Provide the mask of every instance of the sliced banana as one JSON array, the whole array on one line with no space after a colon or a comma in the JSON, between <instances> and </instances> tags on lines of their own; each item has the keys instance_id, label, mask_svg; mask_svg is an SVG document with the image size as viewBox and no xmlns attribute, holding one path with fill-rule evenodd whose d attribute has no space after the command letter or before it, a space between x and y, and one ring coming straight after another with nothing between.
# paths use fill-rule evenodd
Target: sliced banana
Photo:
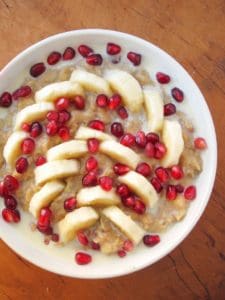
<instances>
[{"instance_id":1,"label":"sliced banana","mask_svg":"<svg viewBox=\"0 0 225 300\"><path fill-rule=\"evenodd\" d=\"M47 160L50 161L64 159L77 158L81 157L87 153L88 151L87 145L86 141L80 140L70 140L72 141L65 142L55 146L51 148L47 151Z\"/></svg>"},{"instance_id":2,"label":"sliced banana","mask_svg":"<svg viewBox=\"0 0 225 300\"><path fill-rule=\"evenodd\" d=\"M16 117L15 126L15 130L19 130L24 122L30 123L36 121L44 119L48 111L52 110L54 109L54 105L51 103L37 103L26 107L19 112L18 113Z\"/></svg>"},{"instance_id":3,"label":"sliced banana","mask_svg":"<svg viewBox=\"0 0 225 300\"><path fill-rule=\"evenodd\" d=\"M167 147L167 151L165 155L161 161L161 165L164 167L170 167L170 166L178 164L179 162L180 157L184 149L184 142L182 134L182 130L181 126L178 121L174 120L165 120L164 123L162 135L162 140L166 146Z\"/></svg>"},{"instance_id":4,"label":"sliced banana","mask_svg":"<svg viewBox=\"0 0 225 300\"><path fill-rule=\"evenodd\" d=\"M9 137L4 147L3 152L3 156L6 162L7 163L12 166L16 159L21 153L21 143L24 139L28 137L28 134L22 131L15 131L17 132L13 132Z\"/></svg>"},{"instance_id":5,"label":"sliced banana","mask_svg":"<svg viewBox=\"0 0 225 300\"><path fill-rule=\"evenodd\" d=\"M109 83L112 89L120 94L123 100L125 105L133 112L138 112L142 108L143 100L143 95L141 87L138 81L129 73L128 72L116 69L112 69L105 72L105 75L104 73L106 79Z\"/></svg>"},{"instance_id":6,"label":"sliced banana","mask_svg":"<svg viewBox=\"0 0 225 300\"><path fill-rule=\"evenodd\" d=\"M132 220L130 216L126 215L122 210L115 206L111 206L102 210L102 214L105 216L112 222L130 239L136 244L138 244L142 238L144 234L144 230Z\"/></svg>"},{"instance_id":7,"label":"sliced banana","mask_svg":"<svg viewBox=\"0 0 225 300\"><path fill-rule=\"evenodd\" d=\"M138 154L137 154L132 150L130 148L123 145L115 141L105 141L100 144L99 151L109 156L115 160L121 162L119 163L125 164L134 169L135 169L140 160L140 158Z\"/></svg>"},{"instance_id":8,"label":"sliced banana","mask_svg":"<svg viewBox=\"0 0 225 300\"><path fill-rule=\"evenodd\" d=\"M93 208L89 207L83 207L76 209L72 212L68 213L59 223L58 221L58 230L60 238L61 243L66 243L76 238L75 237L76 232L82 229L85 229L91 226L97 221L99 217L95 210Z\"/></svg>"},{"instance_id":9,"label":"sliced banana","mask_svg":"<svg viewBox=\"0 0 225 300\"><path fill-rule=\"evenodd\" d=\"M36 193L35 193L31 199L29 206L29 210L33 215L36 218L38 218L41 208L48 206L64 189L66 184L61 181L57 180L53 180L53 181L48 182Z\"/></svg>"},{"instance_id":10,"label":"sliced banana","mask_svg":"<svg viewBox=\"0 0 225 300\"><path fill-rule=\"evenodd\" d=\"M116 139L112 136L101 131L93 129L88 127L80 126L75 135L76 140L77 139L86 140L90 138L95 138L101 141L110 140L114 140Z\"/></svg>"},{"instance_id":11,"label":"sliced banana","mask_svg":"<svg viewBox=\"0 0 225 300\"><path fill-rule=\"evenodd\" d=\"M92 205L107 206L116 205L120 203L120 199L116 193L114 187L112 190L108 191L103 190L100 186L96 186L94 187L90 187L84 188L79 191L77 195L77 198L78 206L85 206Z\"/></svg>"},{"instance_id":12,"label":"sliced banana","mask_svg":"<svg viewBox=\"0 0 225 300\"><path fill-rule=\"evenodd\" d=\"M143 91L144 95L144 102L147 116L148 124L148 130L151 132L160 132L163 126L164 114L164 103L162 97L158 91L154 90L147 89Z\"/></svg>"},{"instance_id":13,"label":"sliced banana","mask_svg":"<svg viewBox=\"0 0 225 300\"><path fill-rule=\"evenodd\" d=\"M70 78L70 81L73 81L79 83L86 90L98 93L103 93L107 95L110 95L111 93L110 87L108 82L103 78L92 73L79 69L77 69L73 71Z\"/></svg>"},{"instance_id":14,"label":"sliced banana","mask_svg":"<svg viewBox=\"0 0 225 300\"><path fill-rule=\"evenodd\" d=\"M132 191L139 196L144 203L148 206L153 207L156 203L158 200L158 196L153 186L152 185L145 177L138 173L134 171L130 171L126 174L118 177L118 181L127 185L130 189Z\"/></svg>"},{"instance_id":15,"label":"sliced banana","mask_svg":"<svg viewBox=\"0 0 225 300\"><path fill-rule=\"evenodd\" d=\"M73 159L69 160L57 160L49 162L37 167L34 171L35 177L35 181L36 185L40 185L48 181L55 179L63 178L77 174L80 170L80 164L77 160Z\"/></svg>"},{"instance_id":16,"label":"sliced banana","mask_svg":"<svg viewBox=\"0 0 225 300\"><path fill-rule=\"evenodd\" d=\"M38 102L54 102L57 98L62 97L72 97L76 95L83 95L83 89L80 84L70 81L64 81L60 82L52 83L44 87L35 93L35 101Z\"/></svg>"}]
</instances>

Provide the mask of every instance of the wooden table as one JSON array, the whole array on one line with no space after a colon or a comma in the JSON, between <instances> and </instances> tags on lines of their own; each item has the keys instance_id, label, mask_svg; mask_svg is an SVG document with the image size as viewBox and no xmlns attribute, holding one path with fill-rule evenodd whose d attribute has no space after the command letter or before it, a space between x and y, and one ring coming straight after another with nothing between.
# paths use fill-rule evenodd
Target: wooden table
<instances>
[{"instance_id":1,"label":"wooden table","mask_svg":"<svg viewBox=\"0 0 225 300\"><path fill-rule=\"evenodd\" d=\"M0 0L0 67L2 67L19 52L34 43L53 34L74 29L87 28L107 28L127 32L141 37L154 43L176 58L189 72L202 90L212 113L217 131L219 152L219 163L216 182L209 204L200 221L192 232L179 247L159 262L139 272L119 278L103 280L79 280L62 277L42 270L21 259L2 242L0 244L0 300L11 299L23 300L30 299L108 299L132 300L137 299L158 299L162 300L177 299L211 299L220 300L225 299L225 243L224 238L225 230L224 226L225 212L225 185L223 179L225 175L225 140L224 136L225 124L225 111L224 107L225 99L225 36L224 32L225 20L225 0L179 0L135 0L122 0L118 1L106 0L66 0L62 1L38 0Z\"/></svg>"}]
</instances>

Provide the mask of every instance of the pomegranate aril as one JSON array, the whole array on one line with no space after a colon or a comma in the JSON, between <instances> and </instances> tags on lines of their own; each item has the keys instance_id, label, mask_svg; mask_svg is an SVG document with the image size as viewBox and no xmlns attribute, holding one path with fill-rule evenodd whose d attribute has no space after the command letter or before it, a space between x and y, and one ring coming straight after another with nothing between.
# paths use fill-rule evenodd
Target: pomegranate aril
<instances>
[{"instance_id":1,"label":"pomegranate aril","mask_svg":"<svg viewBox=\"0 0 225 300\"><path fill-rule=\"evenodd\" d=\"M160 181L155 177L154 176L151 180L151 183L155 189L157 193L160 193L162 191L163 187Z\"/></svg>"},{"instance_id":2,"label":"pomegranate aril","mask_svg":"<svg viewBox=\"0 0 225 300\"><path fill-rule=\"evenodd\" d=\"M111 124L111 133L115 136L119 138L120 137L124 134L124 132L122 124L118 122L115 122Z\"/></svg>"},{"instance_id":3,"label":"pomegranate aril","mask_svg":"<svg viewBox=\"0 0 225 300\"><path fill-rule=\"evenodd\" d=\"M154 246L160 242L160 238L159 235L150 235L148 234L143 237L143 242L146 246L150 246L150 247Z\"/></svg>"},{"instance_id":4,"label":"pomegranate aril","mask_svg":"<svg viewBox=\"0 0 225 300\"><path fill-rule=\"evenodd\" d=\"M113 169L115 173L115 174L119 175L123 175L130 171L130 168L126 165L120 163L116 163L113 167Z\"/></svg>"},{"instance_id":5,"label":"pomegranate aril","mask_svg":"<svg viewBox=\"0 0 225 300\"><path fill-rule=\"evenodd\" d=\"M156 78L158 82L162 84L166 84L170 82L171 78L170 80L170 76L162 72L157 72L156 74Z\"/></svg>"},{"instance_id":6,"label":"pomegranate aril","mask_svg":"<svg viewBox=\"0 0 225 300\"><path fill-rule=\"evenodd\" d=\"M124 251L129 252L133 250L134 246L132 241L130 240L125 240L123 244L123 247L122 247Z\"/></svg>"},{"instance_id":7,"label":"pomegranate aril","mask_svg":"<svg viewBox=\"0 0 225 300\"><path fill-rule=\"evenodd\" d=\"M19 188L19 183L18 181L14 176L10 175L6 175L3 180L5 191L9 192L13 192Z\"/></svg>"},{"instance_id":8,"label":"pomegranate aril","mask_svg":"<svg viewBox=\"0 0 225 300\"><path fill-rule=\"evenodd\" d=\"M108 106L108 104L109 100L107 96L103 94L99 94L96 99L96 105L102 108L104 108Z\"/></svg>"},{"instance_id":9,"label":"pomegranate aril","mask_svg":"<svg viewBox=\"0 0 225 300\"><path fill-rule=\"evenodd\" d=\"M125 198L124 196L122 199L122 201L123 205L130 208L134 208L136 200L136 197L132 195L130 196Z\"/></svg>"},{"instance_id":10,"label":"pomegranate aril","mask_svg":"<svg viewBox=\"0 0 225 300\"><path fill-rule=\"evenodd\" d=\"M30 132L30 130L31 126L27 123L23 123L21 127L22 130L26 132Z\"/></svg>"},{"instance_id":11,"label":"pomegranate aril","mask_svg":"<svg viewBox=\"0 0 225 300\"><path fill-rule=\"evenodd\" d=\"M38 77L39 76L43 73L45 72L46 68L44 64L45 63L38 63L34 65L30 68L30 75L34 77Z\"/></svg>"},{"instance_id":12,"label":"pomegranate aril","mask_svg":"<svg viewBox=\"0 0 225 300\"><path fill-rule=\"evenodd\" d=\"M116 55L120 53L121 51L121 47L119 45L112 43L108 43L107 46L107 54L112 55Z\"/></svg>"},{"instance_id":13,"label":"pomegranate aril","mask_svg":"<svg viewBox=\"0 0 225 300\"><path fill-rule=\"evenodd\" d=\"M55 103L55 106L58 111L59 111L65 110L69 107L70 101L68 98L64 97L60 97L60 99L59 97Z\"/></svg>"},{"instance_id":14,"label":"pomegranate aril","mask_svg":"<svg viewBox=\"0 0 225 300\"><path fill-rule=\"evenodd\" d=\"M155 155L155 148L153 143L149 142L148 142L145 147L145 155L150 158L153 158Z\"/></svg>"},{"instance_id":15,"label":"pomegranate aril","mask_svg":"<svg viewBox=\"0 0 225 300\"><path fill-rule=\"evenodd\" d=\"M110 110L114 110L115 109L120 105L122 100L119 94L115 94L111 96L108 101L108 106Z\"/></svg>"},{"instance_id":16,"label":"pomegranate aril","mask_svg":"<svg viewBox=\"0 0 225 300\"><path fill-rule=\"evenodd\" d=\"M56 111L49 111L46 116L47 120L50 121L58 121L59 117L59 113Z\"/></svg>"},{"instance_id":17,"label":"pomegranate aril","mask_svg":"<svg viewBox=\"0 0 225 300\"><path fill-rule=\"evenodd\" d=\"M123 184L119 184L121 185L117 186L116 191L116 193L120 195L120 197L128 197L130 195L130 191L127 185Z\"/></svg>"},{"instance_id":18,"label":"pomegranate aril","mask_svg":"<svg viewBox=\"0 0 225 300\"><path fill-rule=\"evenodd\" d=\"M50 65L54 65L58 63L61 58L62 54L61 56L61 53L54 51L50 53L47 59L48 64Z\"/></svg>"},{"instance_id":19,"label":"pomegranate aril","mask_svg":"<svg viewBox=\"0 0 225 300\"><path fill-rule=\"evenodd\" d=\"M200 137L196 138L195 137L194 144L195 148L201 150L203 150L207 148L207 144L204 138Z\"/></svg>"},{"instance_id":20,"label":"pomegranate aril","mask_svg":"<svg viewBox=\"0 0 225 300\"><path fill-rule=\"evenodd\" d=\"M20 214L18 210L13 210L6 208L2 210L2 216L5 221L9 223L13 223L11 222L18 223L20 220Z\"/></svg>"},{"instance_id":21,"label":"pomegranate aril","mask_svg":"<svg viewBox=\"0 0 225 300\"><path fill-rule=\"evenodd\" d=\"M118 108L117 111L117 112L121 119L125 119L128 118L128 113L125 107L122 106Z\"/></svg>"},{"instance_id":22,"label":"pomegranate aril","mask_svg":"<svg viewBox=\"0 0 225 300\"><path fill-rule=\"evenodd\" d=\"M59 129L58 134L63 141L66 141L70 139L70 132L68 127L64 126L63 126Z\"/></svg>"},{"instance_id":23,"label":"pomegranate aril","mask_svg":"<svg viewBox=\"0 0 225 300\"><path fill-rule=\"evenodd\" d=\"M103 176L99 178L99 184L101 187L103 189L107 191L110 191L112 189L113 185L113 179L111 177L107 176Z\"/></svg>"},{"instance_id":24,"label":"pomegranate aril","mask_svg":"<svg viewBox=\"0 0 225 300\"><path fill-rule=\"evenodd\" d=\"M137 198L133 207L133 210L138 214L144 214L146 210L146 206L145 205L141 200L138 199Z\"/></svg>"},{"instance_id":25,"label":"pomegranate aril","mask_svg":"<svg viewBox=\"0 0 225 300\"><path fill-rule=\"evenodd\" d=\"M48 208L42 208L39 215L38 222L38 227L44 231L45 230L50 226L50 224L52 213L50 209Z\"/></svg>"},{"instance_id":26,"label":"pomegranate aril","mask_svg":"<svg viewBox=\"0 0 225 300\"><path fill-rule=\"evenodd\" d=\"M67 199L64 201L64 207L65 211L69 212L73 211L76 207L77 203L77 201L75 197L71 197Z\"/></svg>"},{"instance_id":27,"label":"pomegranate aril","mask_svg":"<svg viewBox=\"0 0 225 300\"><path fill-rule=\"evenodd\" d=\"M183 178L184 174L183 170L179 165L175 165L171 167L170 171L172 178L176 180L181 180L179 179Z\"/></svg>"},{"instance_id":28,"label":"pomegranate aril","mask_svg":"<svg viewBox=\"0 0 225 300\"><path fill-rule=\"evenodd\" d=\"M190 186L188 186L184 191L184 196L186 200L193 200L195 199L197 194L196 187L192 185Z\"/></svg>"},{"instance_id":29,"label":"pomegranate aril","mask_svg":"<svg viewBox=\"0 0 225 300\"><path fill-rule=\"evenodd\" d=\"M53 234L53 229L50 225L48 226L42 226L38 224L37 224L36 228L42 233L45 235L50 236ZM47 240L49 242L45 243L47 242L44 243L49 244L50 240L48 238Z\"/></svg>"},{"instance_id":30,"label":"pomegranate aril","mask_svg":"<svg viewBox=\"0 0 225 300\"><path fill-rule=\"evenodd\" d=\"M4 92L0 97L0 107L9 107L12 103L12 97L10 93L8 92Z\"/></svg>"},{"instance_id":31,"label":"pomegranate aril","mask_svg":"<svg viewBox=\"0 0 225 300\"><path fill-rule=\"evenodd\" d=\"M176 106L172 103L167 103L169 104L165 104L164 107L164 116L170 116L176 113Z\"/></svg>"},{"instance_id":32,"label":"pomegranate aril","mask_svg":"<svg viewBox=\"0 0 225 300\"><path fill-rule=\"evenodd\" d=\"M175 186L177 193L183 193L184 189L183 185L179 184L175 185Z\"/></svg>"},{"instance_id":33,"label":"pomegranate aril","mask_svg":"<svg viewBox=\"0 0 225 300\"><path fill-rule=\"evenodd\" d=\"M35 147L35 143L34 140L33 140L30 138L25 138L21 144L21 149L23 154L30 154L34 151Z\"/></svg>"},{"instance_id":34,"label":"pomegranate aril","mask_svg":"<svg viewBox=\"0 0 225 300\"><path fill-rule=\"evenodd\" d=\"M121 258L126 256L126 252L123 250L118 250L118 252L117 253L120 258L121 256Z\"/></svg>"},{"instance_id":35,"label":"pomegranate aril","mask_svg":"<svg viewBox=\"0 0 225 300\"><path fill-rule=\"evenodd\" d=\"M90 256L89 254L82 252L77 252L75 256L75 260L77 264L81 265L85 265L90 263L92 260L91 254Z\"/></svg>"},{"instance_id":36,"label":"pomegranate aril","mask_svg":"<svg viewBox=\"0 0 225 300\"><path fill-rule=\"evenodd\" d=\"M146 177L148 177L151 173L151 169L150 165L144 162L140 163L139 163L136 168L136 172L137 172Z\"/></svg>"},{"instance_id":37,"label":"pomegranate aril","mask_svg":"<svg viewBox=\"0 0 225 300\"><path fill-rule=\"evenodd\" d=\"M103 131L105 130L105 124L100 120L93 120L89 122L88 125L89 127L96 130Z\"/></svg>"},{"instance_id":38,"label":"pomegranate aril","mask_svg":"<svg viewBox=\"0 0 225 300\"><path fill-rule=\"evenodd\" d=\"M14 100L18 100L19 98L26 97L30 95L31 95L32 91L31 87L27 86L23 86L21 87L15 91L13 92L12 97Z\"/></svg>"},{"instance_id":39,"label":"pomegranate aril","mask_svg":"<svg viewBox=\"0 0 225 300\"><path fill-rule=\"evenodd\" d=\"M11 195L6 196L4 197L4 201L5 207L11 210L15 210L17 206L17 200Z\"/></svg>"},{"instance_id":40,"label":"pomegranate aril","mask_svg":"<svg viewBox=\"0 0 225 300\"><path fill-rule=\"evenodd\" d=\"M159 135L153 132L151 132L147 134L146 137L147 142L151 142L153 144L157 143L158 141L159 143Z\"/></svg>"},{"instance_id":41,"label":"pomegranate aril","mask_svg":"<svg viewBox=\"0 0 225 300\"><path fill-rule=\"evenodd\" d=\"M28 162L27 158L23 157L21 157L17 159L15 166L16 171L21 174L25 172L27 170L28 166Z\"/></svg>"},{"instance_id":42,"label":"pomegranate aril","mask_svg":"<svg viewBox=\"0 0 225 300\"><path fill-rule=\"evenodd\" d=\"M182 102L184 99L184 94L182 90L176 87L172 89L171 92L173 98L178 102Z\"/></svg>"},{"instance_id":43,"label":"pomegranate aril","mask_svg":"<svg viewBox=\"0 0 225 300\"><path fill-rule=\"evenodd\" d=\"M159 167L155 169L155 173L157 177L160 181L160 182L165 183L170 179L169 173L168 172L165 168L161 167Z\"/></svg>"},{"instance_id":44,"label":"pomegranate aril","mask_svg":"<svg viewBox=\"0 0 225 300\"><path fill-rule=\"evenodd\" d=\"M49 121L46 126L46 133L50 136L51 136L55 135L58 131L59 127L58 128L58 123L56 121L52 120L53 121Z\"/></svg>"},{"instance_id":45,"label":"pomegranate aril","mask_svg":"<svg viewBox=\"0 0 225 300\"><path fill-rule=\"evenodd\" d=\"M166 196L167 200L172 201L176 199L177 195L176 187L173 185L168 185L167 188L166 192Z\"/></svg>"},{"instance_id":46,"label":"pomegranate aril","mask_svg":"<svg viewBox=\"0 0 225 300\"><path fill-rule=\"evenodd\" d=\"M137 53L133 52L128 52L127 56L128 60L132 62L134 66L137 66L141 64L141 55Z\"/></svg>"},{"instance_id":47,"label":"pomegranate aril","mask_svg":"<svg viewBox=\"0 0 225 300\"><path fill-rule=\"evenodd\" d=\"M167 150L165 145L161 142L157 142L155 145L155 153L154 158L158 159L162 159L165 154L166 154Z\"/></svg>"},{"instance_id":48,"label":"pomegranate aril","mask_svg":"<svg viewBox=\"0 0 225 300\"><path fill-rule=\"evenodd\" d=\"M147 140L144 132L143 131L139 131L136 133L135 140L138 147L143 148L146 146Z\"/></svg>"},{"instance_id":49,"label":"pomegranate aril","mask_svg":"<svg viewBox=\"0 0 225 300\"><path fill-rule=\"evenodd\" d=\"M44 165L42 164L46 163L47 160L46 159L44 156L40 156L36 158L38 159L35 160L35 165L37 166Z\"/></svg>"},{"instance_id":50,"label":"pomegranate aril","mask_svg":"<svg viewBox=\"0 0 225 300\"><path fill-rule=\"evenodd\" d=\"M90 65L95 66L101 65L103 60L101 55L99 54L90 54L90 56L89 54L87 58L86 56L86 63Z\"/></svg>"},{"instance_id":51,"label":"pomegranate aril","mask_svg":"<svg viewBox=\"0 0 225 300\"><path fill-rule=\"evenodd\" d=\"M85 101L84 97L80 95L76 95L73 99L73 101L75 105L76 109L81 110L83 110L85 107Z\"/></svg>"},{"instance_id":52,"label":"pomegranate aril","mask_svg":"<svg viewBox=\"0 0 225 300\"><path fill-rule=\"evenodd\" d=\"M34 138L35 138L41 134L42 132L42 127L40 123L38 122L33 122L30 127L30 136Z\"/></svg>"},{"instance_id":53,"label":"pomegranate aril","mask_svg":"<svg viewBox=\"0 0 225 300\"><path fill-rule=\"evenodd\" d=\"M92 153L96 153L99 149L99 141L95 138L91 138L87 140L87 144L89 152Z\"/></svg>"},{"instance_id":54,"label":"pomegranate aril","mask_svg":"<svg viewBox=\"0 0 225 300\"><path fill-rule=\"evenodd\" d=\"M100 250L100 244L93 241L92 242L91 240L90 245L93 250Z\"/></svg>"},{"instance_id":55,"label":"pomegranate aril","mask_svg":"<svg viewBox=\"0 0 225 300\"><path fill-rule=\"evenodd\" d=\"M7 196L9 193L9 192L6 186L5 187L4 181L1 181L0 184L0 196L3 197Z\"/></svg>"},{"instance_id":56,"label":"pomegranate aril","mask_svg":"<svg viewBox=\"0 0 225 300\"><path fill-rule=\"evenodd\" d=\"M74 49L71 47L67 47L64 52L63 55L63 60L71 60L75 57L76 53Z\"/></svg>"},{"instance_id":57,"label":"pomegranate aril","mask_svg":"<svg viewBox=\"0 0 225 300\"><path fill-rule=\"evenodd\" d=\"M69 112L65 110L59 112L58 122L61 124L62 124L68 121L71 117L71 116L70 112Z\"/></svg>"},{"instance_id":58,"label":"pomegranate aril","mask_svg":"<svg viewBox=\"0 0 225 300\"><path fill-rule=\"evenodd\" d=\"M54 242L59 242L59 235L55 233L53 233L51 237L51 240Z\"/></svg>"},{"instance_id":59,"label":"pomegranate aril","mask_svg":"<svg viewBox=\"0 0 225 300\"><path fill-rule=\"evenodd\" d=\"M130 147L135 145L135 138L132 134L128 133L127 133L123 135L120 140L120 143L125 146Z\"/></svg>"},{"instance_id":60,"label":"pomegranate aril","mask_svg":"<svg viewBox=\"0 0 225 300\"><path fill-rule=\"evenodd\" d=\"M98 162L95 157L92 156L88 158L85 164L85 168L88 172L93 170L97 169L98 165Z\"/></svg>"},{"instance_id":61,"label":"pomegranate aril","mask_svg":"<svg viewBox=\"0 0 225 300\"><path fill-rule=\"evenodd\" d=\"M89 243L87 236L81 231L77 233L77 238L80 244L84 246L87 246Z\"/></svg>"},{"instance_id":62,"label":"pomegranate aril","mask_svg":"<svg viewBox=\"0 0 225 300\"><path fill-rule=\"evenodd\" d=\"M80 54L81 55L86 58L86 57L92 53L93 51L94 50L86 45L81 45L78 47L78 51Z\"/></svg>"},{"instance_id":63,"label":"pomegranate aril","mask_svg":"<svg viewBox=\"0 0 225 300\"><path fill-rule=\"evenodd\" d=\"M89 187L90 186L96 186L98 183L97 175L95 171L91 171L89 172L82 178L82 182L83 186Z\"/></svg>"}]
</instances>

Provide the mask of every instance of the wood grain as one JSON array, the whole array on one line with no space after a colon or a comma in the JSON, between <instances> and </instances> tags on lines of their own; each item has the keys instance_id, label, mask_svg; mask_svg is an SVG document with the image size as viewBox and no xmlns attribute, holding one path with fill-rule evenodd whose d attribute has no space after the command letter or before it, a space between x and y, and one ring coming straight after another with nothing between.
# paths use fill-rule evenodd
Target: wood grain
<instances>
[{"instance_id":1,"label":"wood grain","mask_svg":"<svg viewBox=\"0 0 225 300\"><path fill-rule=\"evenodd\" d=\"M4 243L0 241L0 300L11 299L23 300L28 299L108 299L132 299L157 299L161 300L180 299L211 299L220 300L225 299L225 243L224 239L225 229L224 225L225 207L224 197L225 191L225 140L224 136L225 120L224 106L225 90L225 37L224 33L225 21L225 0L188 0L155 0L150 1L142 0L122 0L118 1L106 0L66 0L62 1L38 0L0 0L0 67L2 67L19 52L39 40L53 34L79 28L106 28L118 30L137 35L154 43L172 55L188 70L203 92L213 116L217 132L219 156L219 165L214 189L208 206L194 230L177 249L156 264L141 271L124 277L104 280L78 280L62 277L42 270L26 262L11 251Z\"/></svg>"}]
</instances>

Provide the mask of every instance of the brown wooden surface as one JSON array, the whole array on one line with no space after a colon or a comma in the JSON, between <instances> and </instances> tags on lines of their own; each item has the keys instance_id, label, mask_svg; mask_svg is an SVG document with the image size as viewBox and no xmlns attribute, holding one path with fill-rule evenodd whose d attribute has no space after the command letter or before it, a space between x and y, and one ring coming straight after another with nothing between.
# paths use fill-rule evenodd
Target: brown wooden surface
<instances>
[{"instance_id":1,"label":"brown wooden surface","mask_svg":"<svg viewBox=\"0 0 225 300\"><path fill-rule=\"evenodd\" d=\"M134 34L151 41L172 55L189 71L200 87L205 96L213 116L217 131L219 154L219 164L215 186L208 206L203 216L188 238L172 253L154 265L134 274L119 278L104 280L79 280L62 277L42 270L21 259L0 241L0 300L11 299L93 299L161 299L211 299L220 300L225 299L225 244L224 240L225 226L225 186L224 182L225 174L225 140L224 136L225 122L225 0L219 0L184 0L180 1L168 0L118 0L67 0L61 1L51 0L0 0L0 68L22 50L41 39L53 34L79 28L106 28L118 30Z\"/></svg>"}]
</instances>

